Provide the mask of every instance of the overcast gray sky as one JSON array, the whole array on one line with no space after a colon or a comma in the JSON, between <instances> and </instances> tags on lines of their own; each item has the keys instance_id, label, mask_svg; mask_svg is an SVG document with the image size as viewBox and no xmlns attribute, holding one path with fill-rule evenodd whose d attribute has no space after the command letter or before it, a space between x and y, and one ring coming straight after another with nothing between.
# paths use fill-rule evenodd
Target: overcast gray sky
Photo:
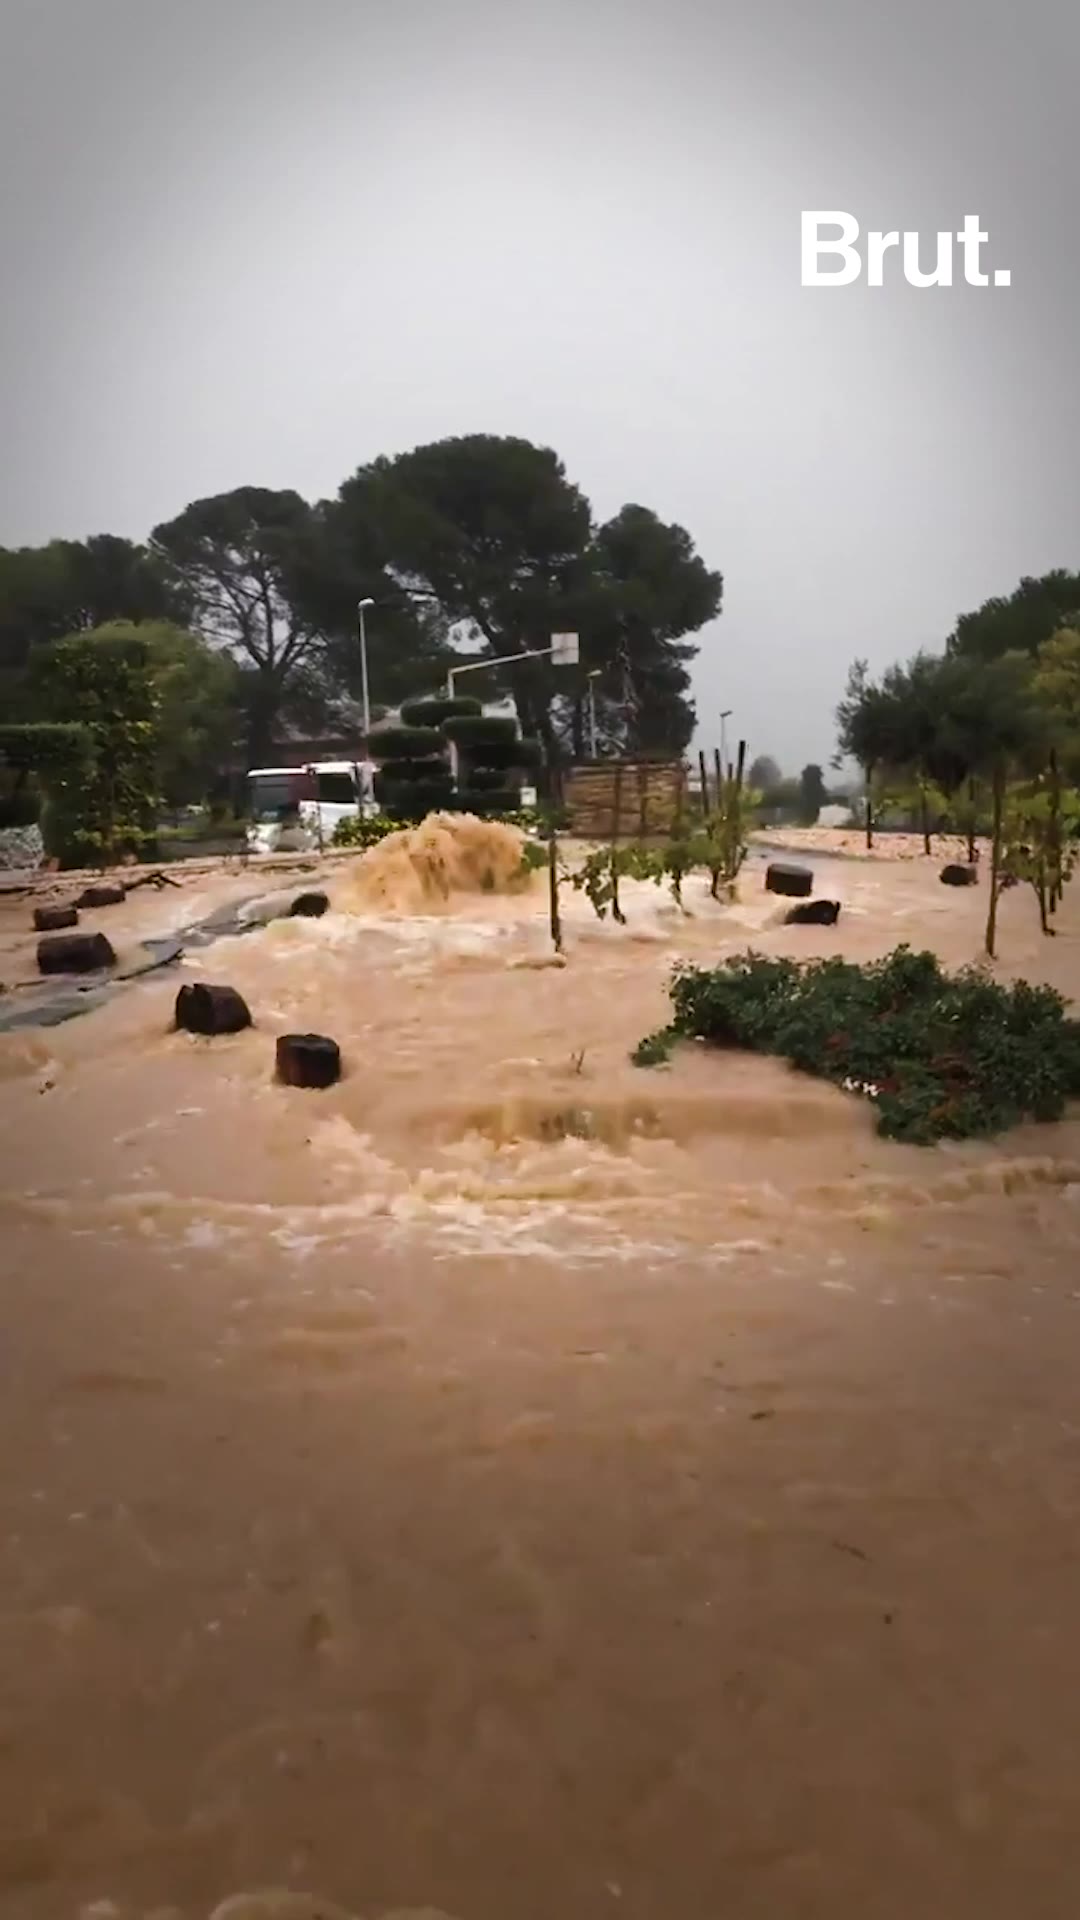
<instances>
[{"instance_id":1,"label":"overcast gray sky","mask_svg":"<svg viewBox=\"0 0 1080 1920\"><path fill-rule=\"evenodd\" d=\"M192 498L250 482L327 496L362 460L460 431L514 432L555 447L602 517L633 499L683 523L726 582L724 615L704 636L695 676L702 744L714 744L720 707L735 709L734 729L793 768L832 752L834 704L854 654L878 664L944 638L957 613L1054 565L1080 566L1080 258L1076 230L1080 159L1074 89L1080 54L1080 6L1059 0L548 0L0 0L0 545L109 530L140 537ZM988 264L1012 268L1010 289L800 288L799 214L841 207L869 228L955 229L973 211L989 231Z\"/></svg>"}]
</instances>

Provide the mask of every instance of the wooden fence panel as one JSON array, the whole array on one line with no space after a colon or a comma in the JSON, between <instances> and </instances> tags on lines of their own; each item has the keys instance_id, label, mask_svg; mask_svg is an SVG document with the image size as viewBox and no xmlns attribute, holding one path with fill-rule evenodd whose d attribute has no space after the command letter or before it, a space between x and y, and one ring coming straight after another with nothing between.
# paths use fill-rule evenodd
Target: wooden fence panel
<instances>
[{"instance_id":1,"label":"wooden fence panel","mask_svg":"<svg viewBox=\"0 0 1080 1920\"><path fill-rule=\"evenodd\" d=\"M612 839L633 841L669 833L680 811L680 789L685 793L685 770L681 762L608 762L573 767L565 777L564 802L570 818L570 831L574 837L605 842Z\"/></svg>"}]
</instances>

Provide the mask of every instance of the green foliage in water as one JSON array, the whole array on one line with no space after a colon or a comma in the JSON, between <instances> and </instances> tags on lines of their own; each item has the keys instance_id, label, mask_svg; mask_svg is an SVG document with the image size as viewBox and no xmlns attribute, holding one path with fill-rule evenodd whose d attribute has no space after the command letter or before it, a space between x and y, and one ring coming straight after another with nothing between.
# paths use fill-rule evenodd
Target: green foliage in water
<instances>
[{"instance_id":1,"label":"green foliage in water","mask_svg":"<svg viewBox=\"0 0 1080 1920\"><path fill-rule=\"evenodd\" d=\"M798 1069L869 1097L877 1108L880 1134L915 1144L996 1134L1025 1120L1060 1120L1068 1100L1080 1097L1080 1021L1068 1017L1064 1000L1047 986L1000 985L975 968L946 976L934 955L901 946L884 960L861 966L834 958L807 964L750 954L729 959L716 969L678 968L671 983L672 1025L642 1042L632 1057L637 1065L658 1065L679 1040L692 1039L779 1056Z\"/></svg>"},{"instance_id":2,"label":"green foliage in water","mask_svg":"<svg viewBox=\"0 0 1080 1920\"><path fill-rule=\"evenodd\" d=\"M336 847L350 848L364 851L377 844L391 833L400 830L400 823L383 812L366 817L352 815L342 818L335 827L332 844Z\"/></svg>"}]
</instances>

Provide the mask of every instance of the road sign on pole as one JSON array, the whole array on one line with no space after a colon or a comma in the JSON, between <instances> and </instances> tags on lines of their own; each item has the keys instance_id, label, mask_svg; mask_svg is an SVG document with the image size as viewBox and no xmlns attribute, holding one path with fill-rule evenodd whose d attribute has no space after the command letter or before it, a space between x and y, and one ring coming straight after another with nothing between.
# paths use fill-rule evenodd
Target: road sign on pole
<instances>
[{"instance_id":1,"label":"road sign on pole","mask_svg":"<svg viewBox=\"0 0 1080 1920\"><path fill-rule=\"evenodd\" d=\"M552 634L551 657L553 665L575 666L579 664L579 635L575 633Z\"/></svg>"}]
</instances>

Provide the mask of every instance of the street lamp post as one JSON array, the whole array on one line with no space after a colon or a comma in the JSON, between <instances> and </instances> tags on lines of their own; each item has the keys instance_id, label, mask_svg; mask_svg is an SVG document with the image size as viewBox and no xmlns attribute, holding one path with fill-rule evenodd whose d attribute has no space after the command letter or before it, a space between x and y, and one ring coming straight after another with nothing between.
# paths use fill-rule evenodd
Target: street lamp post
<instances>
[{"instance_id":1,"label":"street lamp post","mask_svg":"<svg viewBox=\"0 0 1080 1920\"><path fill-rule=\"evenodd\" d=\"M363 724L366 749L367 737L370 733L371 723L365 617L365 610L375 604L373 598L367 597L360 600L357 605L359 642L361 665Z\"/></svg>"},{"instance_id":2,"label":"street lamp post","mask_svg":"<svg viewBox=\"0 0 1080 1920\"><path fill-rule=\"evenodd\" d=\"M728 765L726 747L726 722L732 715L733 709L722 710L720 717L720 751L721 763L724 777L726 778Z\"/></svg>"}]
</instances>

